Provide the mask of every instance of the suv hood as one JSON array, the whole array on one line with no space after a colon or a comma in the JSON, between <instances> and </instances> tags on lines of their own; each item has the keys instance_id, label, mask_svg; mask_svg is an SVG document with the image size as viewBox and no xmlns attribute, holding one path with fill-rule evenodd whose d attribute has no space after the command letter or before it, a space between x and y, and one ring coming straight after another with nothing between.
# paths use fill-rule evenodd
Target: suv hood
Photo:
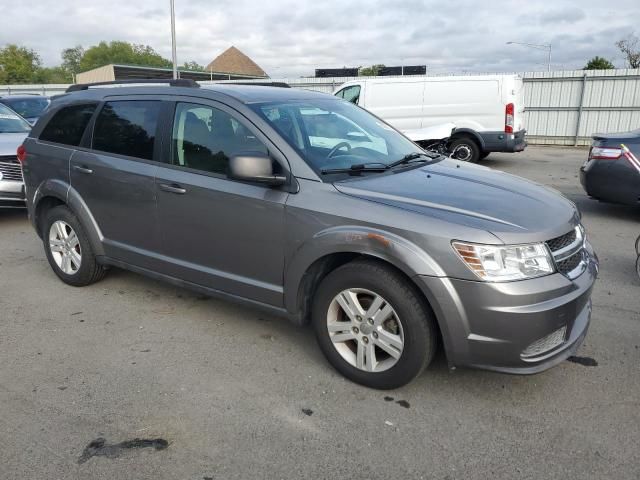
<instances>
[{"instance_id":1,"label":"suv hood","mask_svg":"<svg viewBox=\"0 0 640 480\"><path fill-rule=\"evenodd\" d=\"M437 163L418 168L338 182L334 185L341 193L392 206L448 221L491 232L505 243L522 243L544 241L566 233L579 222L579 215L573 203L554 190L512 175L471 164L449 160L444 160Z\"/></svg>"},{"instance_id":2,"label":"suv hood","mask_svg":"<svg viewBox=\"0 0 640 480\"><path fill-rule=\"evenodd\" d=\"M23 133L0 133L0 156L7 156L16 155L16 151L17 149L28 135L28 131Z\"/></svg>"}]
</instances>

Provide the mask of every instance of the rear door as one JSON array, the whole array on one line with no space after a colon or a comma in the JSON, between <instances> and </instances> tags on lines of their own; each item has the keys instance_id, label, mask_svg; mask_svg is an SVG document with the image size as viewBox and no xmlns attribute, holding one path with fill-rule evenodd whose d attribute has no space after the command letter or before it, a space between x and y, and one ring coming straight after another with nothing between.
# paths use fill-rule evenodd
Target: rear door
<instances>
[{"instance_id":1,"label":"rear door","mask_svg":"<svg viewBox=\"0 0 640 480\"><path fill-rule=\"evenodd\" d=\"M91 148L80 149L73 154L70 164L71 185L82 197L96 221L103 236L105 252L109 257L142 267L153 267L152 257L160 248L160 240L157 229L155 181L160 144L157 140L164 110L168 103L162 102L160 97L141 96L124 98L113 97L104 102L93 122L92 135L89 141Z\"/></svg>"},{"instance_id":2,"label":"rear door","mask_svg":"<svg viewBox=\"0 0 640 480\"><path fill-rule=\"evenodd\" d=\"M186 98L176 103L172 126L166 134L169 138L166 162L157 169L157 186L159 226L162 237L163 271L174 277L245 298L277 306L283 306L284 232L284 208L288 193L283 189L232 180L227 177L229 158L235 153L256 151L272 155L276 172L283 173L287 170L286 161L265 136L236 111L222 104L212 101Z\"/></svg>"}]
</instances>

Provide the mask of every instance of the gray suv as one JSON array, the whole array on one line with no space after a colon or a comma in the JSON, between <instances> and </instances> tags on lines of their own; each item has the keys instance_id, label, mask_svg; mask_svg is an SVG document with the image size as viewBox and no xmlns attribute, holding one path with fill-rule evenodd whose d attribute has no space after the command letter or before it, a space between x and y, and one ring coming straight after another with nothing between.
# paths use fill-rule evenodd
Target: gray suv
<instances>
[{"instance_id":1,"label":"gray suv","mask_svg":"<svg viewBox=\"0 0 640 480\"><path fill-rule=\"evenodd\" d=\"M587 240L575 205L555 191L510 175L425 152L385 122L349 102L324 94L269 86L221 85L202 87L183 80L168 84L111 88L82 85L55 100L24 142L23 166L30 219L43 242L48 261L60 280L79 287L101 280L109 267L120 267L205 293L247 303L287 317L296 324L312 323L321 349L334 367L351 380L375 388L395 388L415 379L431 361L439 343L443 347L450 367L467 366L513 373L535 373L557 364L575 352L587 333L591 310L590 294L598 271L597 257Z\"/></svg>"}]
</instances>

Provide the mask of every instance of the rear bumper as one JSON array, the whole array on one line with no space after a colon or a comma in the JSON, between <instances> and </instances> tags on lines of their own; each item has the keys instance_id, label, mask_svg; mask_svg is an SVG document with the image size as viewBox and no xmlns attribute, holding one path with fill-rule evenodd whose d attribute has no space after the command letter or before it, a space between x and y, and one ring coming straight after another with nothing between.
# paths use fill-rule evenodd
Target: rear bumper
<instances>
[{"instance_id":1,"label":"rear bumper","mask_svg":"<svg viewBox=\"0 0 640 480\"><path fill-rule=\"evenodd\" d=\"M506 133L502 131L490 131L478 132L484 142L483 151L488 152L519 152L524 150L527 145L525 137L527 131L523 129L512 134Z\"/></svg>"},{"instance_id":2,"label":"rear bumper","mask_svg":"<svg viewBox=\"0 0 640 480\"><path fill-rule=\"evenodd\" d=\"M597 276L598 262L594 252L589 245L587 269L573 281L559 273L530 280L496 283L433 277L419 277L420 283L438 318L450 367L461 366L494 370L507 373L530 374L539 372L558 364L574 353L585 338L590 323L591 307L591 291ZM551 337L554 342L544 342Z\"/></svg>"},{"instance_id":3,"label":"rear bumper","mask_svg":"<svg viewBox=\"0 0 640 480\"><path fill-rule=\"evenodd\" d=\"M638 205L640 201L640 173L623 158L616 160L587 160L580 168L580 181L586 193L590 196L600 200L630 205Z\"/></svg>"},{"instance_id":4,"label":"rear bumper","mask_svg":"<svg viewBox=\"0 0 640 480\"><path fill-rule=\"evenodd\" d=\"M15 181L0 180L0 208L11 207L25 207L25 191L23 182Z\"/></svg>"}]
</instances>

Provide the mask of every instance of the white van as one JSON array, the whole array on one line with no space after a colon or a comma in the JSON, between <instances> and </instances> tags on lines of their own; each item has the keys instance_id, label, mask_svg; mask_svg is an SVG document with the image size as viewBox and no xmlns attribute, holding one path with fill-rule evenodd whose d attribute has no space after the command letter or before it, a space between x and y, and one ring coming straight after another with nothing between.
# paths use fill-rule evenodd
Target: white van
<instances>
[{"instance_id":1,"label":"white van","mask_svg":"<svg viewBox=\"0 0 640 480\"><path fill-rule=\"evenodd\" d=\"M369 110L401 131L416 143L427 144L433 140L430 127L450 123L455 125L450 142L449 149L456 152L456 158L476 162L485 157L491 152L516 152L524 150L526 145L523 118L524 107L522 78L517 75L484 75L480 76L390 77L369 77L348 82L342 85L334 94Z\"/></svg>"}]
</instances>

